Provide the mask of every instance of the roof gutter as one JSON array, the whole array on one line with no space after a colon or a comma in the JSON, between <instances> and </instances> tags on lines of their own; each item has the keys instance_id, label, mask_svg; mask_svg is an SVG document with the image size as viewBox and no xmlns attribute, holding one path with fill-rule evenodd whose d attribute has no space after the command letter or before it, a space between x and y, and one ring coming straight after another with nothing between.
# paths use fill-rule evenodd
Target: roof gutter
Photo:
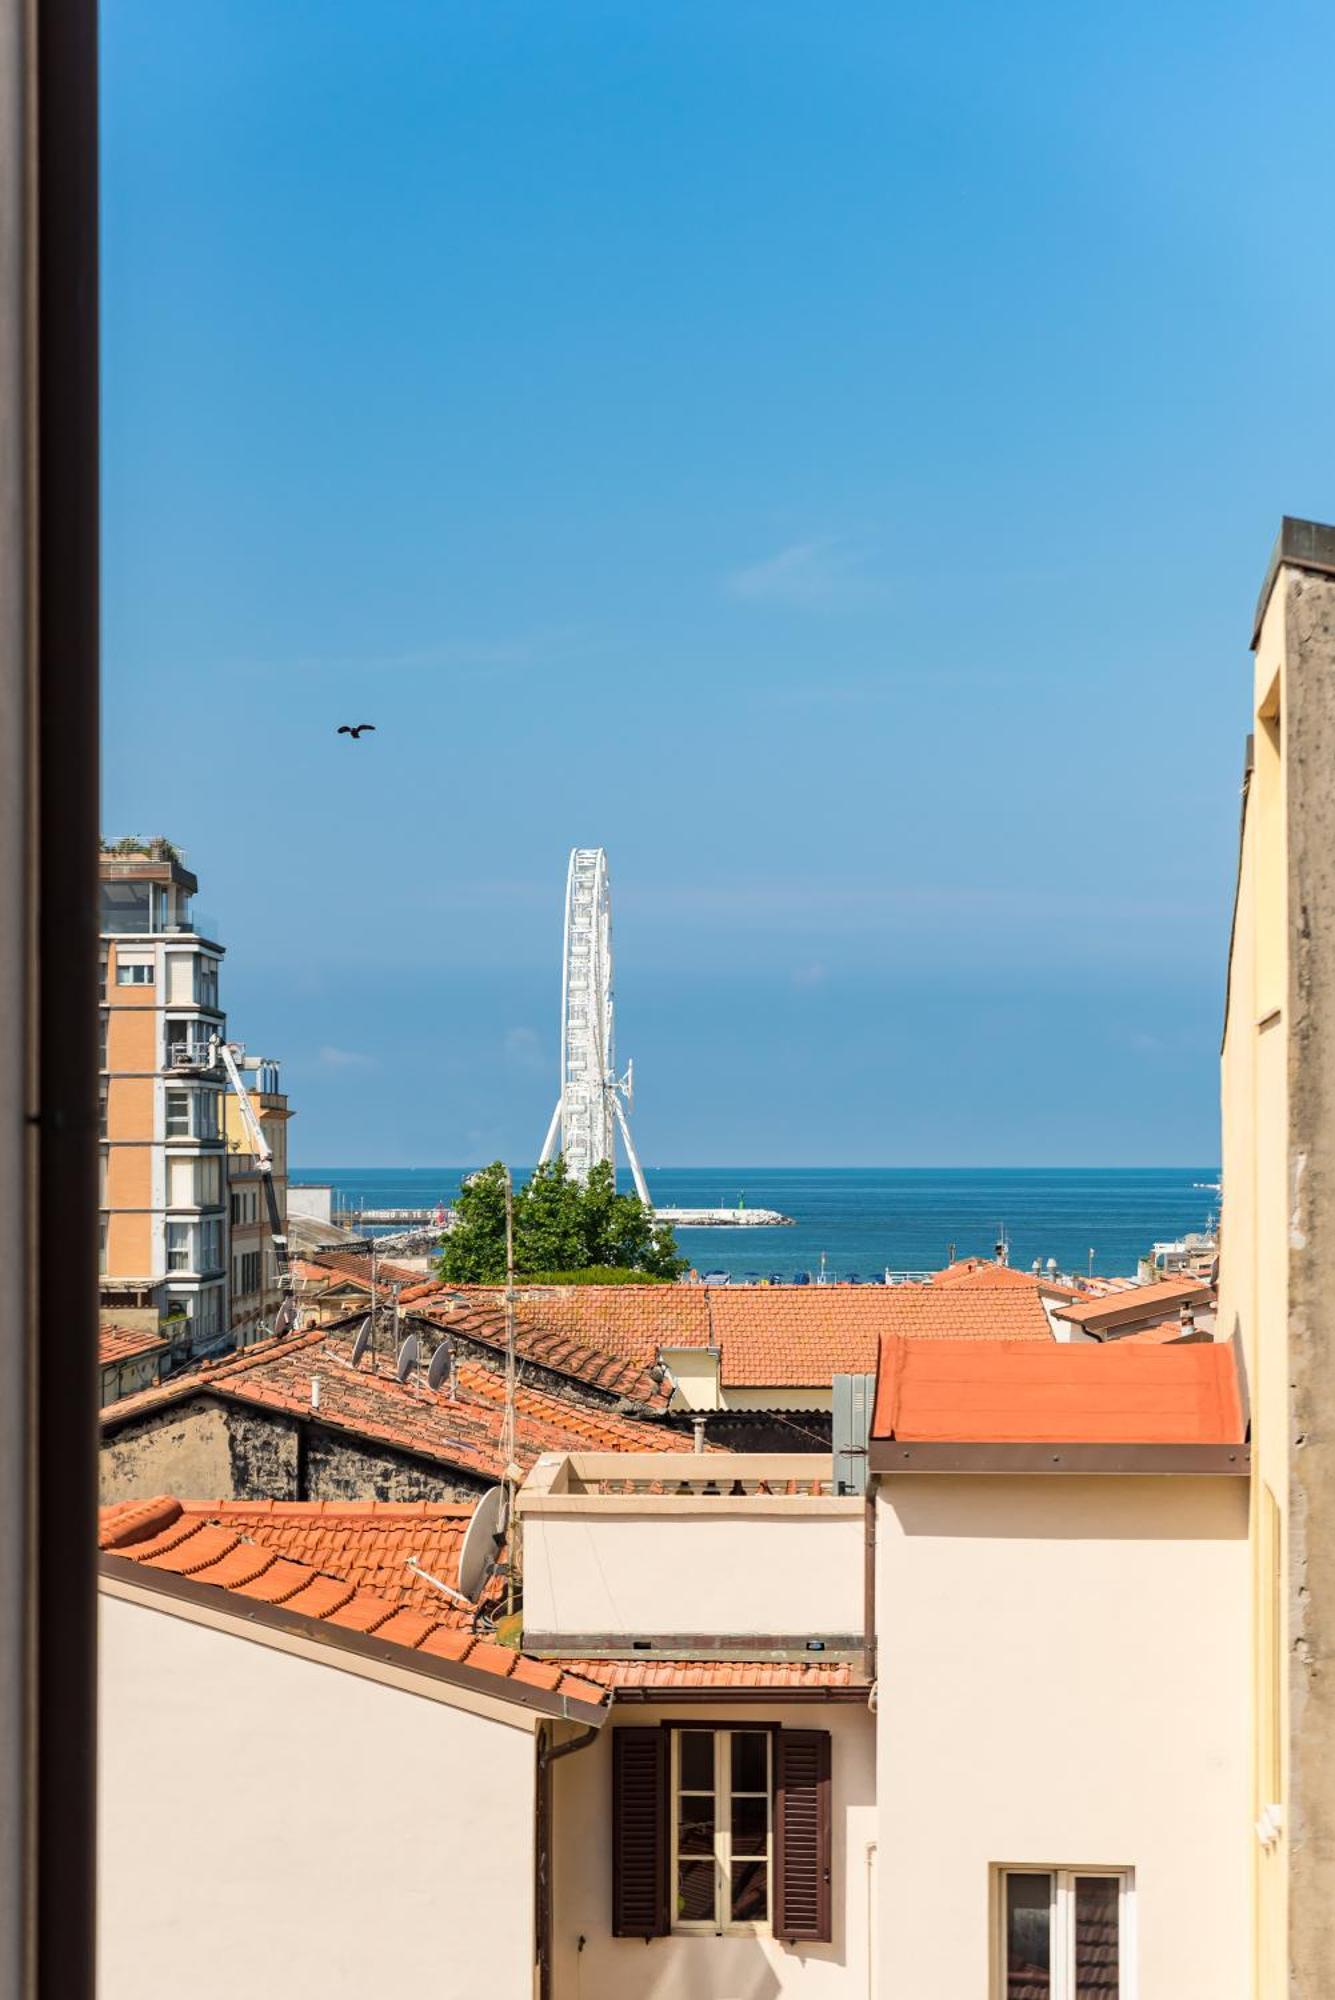
<instances>
[{"instance_id":1,"label":"roof gutter","mask_svg":"<svg viewBox=\"0 0 1335 2000\"><path fill-rule=\"evenodd\" d=\"M879 1476L909 1473L1144 1475L1248 1476L1250 1469L1250 1447L1244 1443L1175 1443L909 1442L873 1438L869 1455L870 1470Z\"/></svg>"}]
</instances>

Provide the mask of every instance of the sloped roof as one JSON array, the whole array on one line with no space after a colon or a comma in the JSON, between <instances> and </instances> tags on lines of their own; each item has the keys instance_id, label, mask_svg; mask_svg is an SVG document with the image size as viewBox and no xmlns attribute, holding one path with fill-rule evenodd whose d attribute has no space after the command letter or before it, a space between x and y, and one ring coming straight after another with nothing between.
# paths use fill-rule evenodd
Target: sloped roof
<instances>
[{"instance_id":1,"label":"sloped roof","mask_svg":"<svg viewBox=\"0 0 1335 2000\"><path fill-rule=\"evenodd\" d=\"M171 1344L170 1336L156 1326L150 1328L129 1326L111 1322L103 1322L99 1329L99 1362L103 1366L130 1360L168 1348Z\"/></svg>"},{"instance_id":2,"label":"sloped roof","mask_svg":"<svg viewBox=\"0 0 1335 2000\"><path fill-rule=\"evenodd\" d=\"M662 1349L717 1347L723 1386L735 1389L828 1387L834 1373L874 1372L880 1339L897 1335L941 1339L1053 1341L1041 1296L1053 1288L1029 1274L992 1265L959 1273L952 1282L889 1286L619 1287L525 1288L518 1307L526 1322L582 1344L607 1350L647 1370Z\"/></svg>"},{"instance_id":3,"label":"sloped roof","mask_svg":"<svg viewBox=\"0 0 1335 2000\"><path fill-rule=\"evenodd\" d=\"M535 1322L520 1303L515 1313L515 1347L520 1364L529 1363L659 1414L667 1409L672 1393L670 1382L656 1381L639 1361L626 1358L560 1329ZM435 1282L417 1287L400 1295L401 1310L410 1317L504 1355L507 1341L504 1311L490 1291L481 1300Z\"/></svg>"},{"instance_id":4,"label":"sloped roof","mask_svg":"<svg viewBox=\"0 0 1335 2000\"><path fill-rule=\"evenodd\" d=\"M883 1344L872 1433L874 1439L927 1444L1019 1444L1234 1445L1245 1439L1245 1419L1235 1357L1230 1346L1212 1343L1168 1346L1119 1342L1108 1346L1060 1343L915 1341L891 1338Z\"/></svg>"},{"instance_id":5,"label":"sloped roof","mask_svg":"<svg viewBox=\"0 0 1335 2000\"><path fill-rule=\"evenodd\" d=\"M389 1372L372 1373L366 1360L355 1370L350 1364L350 1346L324 1328L265 1342L226 1362L119 1401L103 1411L103 1430L119 1430L139 1418L200 1393L301 1418L498 1481L506 1470L500 1442L506 1389L502 1377L479 1361L456 1361L454 1395L430 1390L424 1383L401 1383ZM681 1438L650 1423L562 1399L521 1383L516 1393L516 1460L524 1471L545 1451L667 1451L680 1449ZM319 1411L312 1410L312 1385L319 1377Z\"/></svg>"},{"instance_id":6,"label":"sloped roof","mask_svg":"<svg viewBox=\"0 0 1335 2000\"><path fill-rule=\"evenodd\" d=\"M440 1581L457 1590L462 1541L473 1510L468 1505L427 1502L224 1500L178 1502L181 1518L235 1529L240 1535L270 1550L342 1578L387 1599L433 1612L445 1623L471 1628L474 1614L454 1604L408 1566L410 1556Z\"/></svg>"},{"instance_id":7,"label":"sloped roof","mask_svg":"<svg viewBox=\"0 0 1335 2000\"><path fill-rule=\"evenodd\" d=\"M1087 1332L1100 1332L1121 1325L1161 1319L1173 1310L1204 1303L1214 1297L1213 1287L1205 1280L1181 1277L1144 1285L1132 1285L1093 1299L1081 1299L1057 1309L1057 1316Z\"/></svg>"},{"instance_id":8,"label":"sloped roof","mask_svg":"<svg viewBox=\"0 0 1335 2000\"><path fill-rule=\"evenodd\" d=\"M539 1693L597 1709L607 1705L607 1690L561 1665L512 1651L450 1623L435 1611L406 1605L274 1550L229 1524L205 1520L168 1495L153 1501L123 1504L103 1512L98 1543L104 1554L131 1562L150 1575L185 1578L248 1602L248 1612L262 1621L266 1611L297 1614L338 1629L388 1642L426 1659L464 1667L495 1682L495 1692L504 1698Z\"/></svg>"}]
</instances>

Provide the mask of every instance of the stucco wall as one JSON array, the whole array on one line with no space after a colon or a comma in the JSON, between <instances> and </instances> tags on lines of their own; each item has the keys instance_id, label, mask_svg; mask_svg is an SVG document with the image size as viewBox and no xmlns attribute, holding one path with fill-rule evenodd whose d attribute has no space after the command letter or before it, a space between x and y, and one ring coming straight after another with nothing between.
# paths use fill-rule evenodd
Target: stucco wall
<instances>
[{"instance_id":1,"label":"stucco wall","mask_svg":"<svg viewBox=\"0 0 1335 2000\"><path fill-rule=\"evenodd\" d=\"M759 1706L627 1707L589 1748L553 1766L554 1851L552 1948L554 2000L774 2000L781 1994L799 2000L863 2000L868 1992L869 1873L867 1843L875 1838L875 1725L865 1706L774 1704ZM737 1726L757 1720L832 1732L832 1942L787 1946L769 1936L725 1937L672 1936L645 1941L611 1937L611 1728L617 1723L656 1723L664 1719ZM894 2000L919 2000L906 1988Z\"/></svg>"},{"instance_id":2,"label":"stucco wall","mask_svg":"<svg viewBox=\"0 0 1335 2000\"><path fill-rule=\"evenodd\" d=\"M859 1500L810 1501L806 1512L761 1513L755 1503L713 1498L695 1501L627 1500L624 1512L598 1512L588 1505L566 1514L524 1511L525 1628L541 1634L737 1634L741 1635L860 1634L865 1624L864 1511Z\"/></svg>"},{"instance_id":3,"label":"stucco wall","mask_svg":"<svg viewBox=\"0 0 1335 2000\"><path fill-rule=\"evenodd\" d=\"M988 2000L993 1931L989 1908L990 1873L998 1864L1134 1868L1140 2000L1242 2000L1249 1990L1248 1637L1247 1487L1240 1479L898 1478L882 1482L878 1503L879 1701L878 1730L880 1994L899 2000Z\"/></svg>"},{"instance_id":4,"label":"stucco wall","mask_svg":"<svg viewBox=\"0 0 1335 2000\"><path fill-rule=\"evenodd\" d=\"M301 2000L474 2000L480 1995L526 1998L532 1992L534 1743L531 1732L104 1595L101 1624L99 2000L236 2000L242 1995Z\"/></svg>"}]
</instances>

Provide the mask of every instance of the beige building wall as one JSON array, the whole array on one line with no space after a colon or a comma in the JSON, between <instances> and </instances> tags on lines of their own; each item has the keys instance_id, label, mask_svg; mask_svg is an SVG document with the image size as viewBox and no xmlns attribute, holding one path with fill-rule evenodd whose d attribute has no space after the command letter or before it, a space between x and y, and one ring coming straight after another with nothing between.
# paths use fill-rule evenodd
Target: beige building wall
<instances>
[{"instance_id":1,"label":"beige building wall","mask_svg":"<svg viewBox=\"0 0 1335 2000\"><path fill-rule=\"evenodd\" d=\"M533 1991L535 1746L530 1718L510 1704L502 1720L104 1593L101 1602L99 1810L99 2000L238 2000L238 1996L282 1996L282 2000L527 2000Z\"/></svg>"},{"instance_id":2,"label":"beige building wall","mask_svg":"<svg viewBox=\"0 0 1335 2000\"><path fill-rule=\"evenodd\" d=\"M1335 930L1335 528L1285 520L1259 602L1250 708L1255 751L1245 801L1221 1069L1224 1179L1220 1279L1220 1330L1240 1338L1246 1355L1252 1415L1250 1813L1255 1926L1253 1991L1259 2000L1322 2000L1335 1990L1335 1710L1329 1690L1335 1655L1335 1471L1328 1418L1335 1354Z\"/></svg>"},{"instance_id":3,"label":"beige building wall","mask_svg":"<svg viewBox=\"0 0 1335 2000\"><path fill-rule=\"evenodd\" d=\"M1001 2000L994 1876L999 1865L1114 1867L1135 1870L1135 2000L1245 2000L1250 1972L1247 1705L1248 1548L1246 1482L1216 1478L940 1477L882 1479L877 1500L879 1637L878 1767L879 1993L883 2000Z\"/></svg>"},{"instance_id":4,"label":"beige building wall","mask_svg":"<svg viewBox=\"0 0 1335 2000\"><path fill-rule=\"evenodd\" d=\"M874 1722L864 1705L758 1703L754 1705L636 1705L617 1710L592 1746L553 1765L553 1842L552 2000L813 2000L862 2000L875 1991L890 2000L920 2000L913 1990L869 1983L868 1953L872 1937L876 1828ZM645 1941L611 1936L611 1732L618 1723L656 1724L664 1720L733 1727L763 1722L831 1731L833 1940L828 1944L786 1945L770 1936L667 1936Z\"/></svg>"},{"instance_id":5,"label":"beige building wall","mask_svg":"<svg viewBox=\"0 0 1335 2000\"><path fill-rule=\"evenodd\" d=\"M554 1497L535 1506L523 1498L525 1630L542 1635L862 1635L866 1612L864 1505L858 1498L698 1498L668 1494L660 1497Z\"/></svg>"}]
</instances>

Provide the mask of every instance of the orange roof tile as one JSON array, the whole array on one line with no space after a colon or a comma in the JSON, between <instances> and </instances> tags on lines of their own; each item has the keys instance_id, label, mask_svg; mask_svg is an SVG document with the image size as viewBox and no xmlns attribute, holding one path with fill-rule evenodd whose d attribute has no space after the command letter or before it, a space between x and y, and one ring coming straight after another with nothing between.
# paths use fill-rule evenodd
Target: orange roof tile
<instances>
[{"instance_id":1,"label":"orange roof tile","mask_svg":"<svg viewBox=\"0 0 1335 2000\"><path fill-rule=\"evenodd\" d=\"M1182 1306L1202 1304L1213 1298L1213 1287L1207 1282L1198 1279L1175 1278L1144 1285L1131 1285L1092 1299L1082 1299L1057 1309L1058 1317L1089 1332L1097 1332L1123 1324L1133 1324L1140 1319L1155 1320Z\"/></svg>"},{"instance_id":2,"label":"orange roof tile","mask_svg":"<svg viewBox=\"0 0 1335 2000\"><path fill-rule=\"evenodd\" d=\"M102 1366L129 1360L170 1346L170 1337L157 1327L149 1328L127 1326L112 1322L103 1322L99 1330L99 1359Z\"/></svg>"},{"instance_id":3,"label":"orange roof tile","mask_svg":"<svg viewBox=\"0 0 1335 2000\"><path fill-rule=\"evenodd\" d=\"M716 1346L724 1386L736 1389L827 1387L835 1373L875 1371L880 1339L896 1335L941 1339L1053 1341L1041 1294L1054 1290L1045 1279L991 1264L942 1285L705 1287L701 1286L526 1288L519 1309L529 1323L625 1357L646 1369L662 1349Z\"/></svg>"},{"instance_id":4,"label":"orange roof tile","mask_svg":"<svg viewBox=\"0 0 1335 2000\"><path fill-rule=\"evenodd\" d=\"M447 1624L441 1615L395 1603L371 1591L252 1542L240 1530L201 1518L168 1495L148 1503L127 1503L102 1511L99 1541L104 1554L131 1561L148 1573L187 1575L192 1582L361 1633L437 1659L452 1660L495 1678L500 1695L526 1689L599 1708L608 1702L607 1689L569 1668L537 1661Z\"/></svg>"},{"instance_id":5,"label":"orange roof tile","mask_svg":"<svg viewBox=\"0 0 1335 2000\"><path fill-rule=\"evenodd\" d=\"M216 1524L236 1531L261 1548L279 1553L340 1577L387 1600L429 1611L448 1624L470 1625L472 1614L457 1606L409 1566L409 1557L443 1584L457 1589L461 1543L473 1510L465 1505L428 1503L242 1500L180 1502L182 1519Z\"/></svg>"},{"instance_id":6,"label":"orange roof tile","mask_svg":"<svg viewBox=\"0 0 1335 2000\"><path fill-rule=\"evenodd\" d=\"M324 1328L264 1343L209 1369L201 1369L108 1406L103 1413L104 1430L119 1430L137 1418L201 1394L298 1416L497 1481L505 1472L501 1441L505 1396L504 1378L482 1362L461 1359L454 1368L454 1394L427 1389L424 1381L401 1384L390 1372L371 1373L368 1360L352 1369L349 1344ZM680 1450L681 1437L648 1421L582 1405L520 1382L516 1397L516 1461L526 1471L543 1452ZM312 1384L317 1375L321 1384L318 1414L312 1411Z\"/></svg>"},{"instance_id":7,"label":"orange roof tile","mask_svg":"<svg viewBox=\"0 0 1335 2000\"><path fill-rule=\"evenodd\" d=\"M1231 1348L1221 1344L1138 1346L1126 1340L1112 1345L890 1341L883 1344L872 1433L875 1438L919 1443L1232 1444L1244 1441L1245 1423L1236 1365Z\"/></svg>"},{"instance_id":8,"label":"orange roof tile","mask_svg":"<svg viewBox=\"0 0 1335 2000\"><path fill-rule=\"evenodd\" d=\"M847 1661L730 1661L707 1658L664 1660L598 1658L560 1661L563 1667L612 1690L615 1696L631 1691L672 1693L689 1687L715 1690L808 1691L849 1688L867 1691L868 1685Z\"/></svg>"},{"instance_id":9,"label":"orange roof tile","mask_svg":"<svg viewBox=\"0 0 1335 2000\"><path fill-rule=\"evenodd\" d=\"M620 1356L562 1329L534 1322L522 1304L515 1314L515 1346L519 1360L578 1381L609 1396L625 1399L655 1413L665 1411L671 1399L671 1385L654 1379L640 1361ZM400 1295L400 1307L409 1318L483 1347L499 1357L505 1353L507 1339L504 1312L490 1291L480 1299L433 1280Z\"/></svg>"}]
</instances>

